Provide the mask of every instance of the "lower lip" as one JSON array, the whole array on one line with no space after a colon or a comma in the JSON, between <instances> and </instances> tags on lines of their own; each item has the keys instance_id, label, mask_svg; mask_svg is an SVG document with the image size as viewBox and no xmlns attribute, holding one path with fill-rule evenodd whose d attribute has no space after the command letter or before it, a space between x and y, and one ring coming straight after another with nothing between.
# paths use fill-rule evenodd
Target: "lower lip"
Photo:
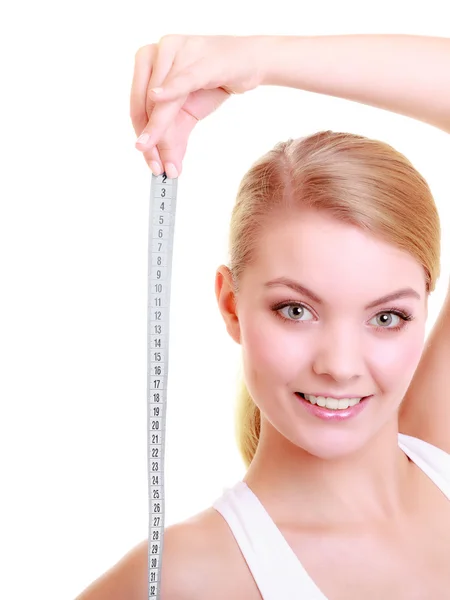
<instances>
[{"instance_id":1,"label":"lower lip","mask_svg":"<svg viewBox=\"0 0 450 600\"><path fill-rule=\"evenodd\" d=\"M329 409L311 403L297 394L295 394L296 397L305 408L308 411L315 416L323 420L332 421L340 421L349 419L356 416L361 413L368 404L367 400L369 400L372 396L365 397L357 404L346 409Z\"/></svg>"}]
</instances>

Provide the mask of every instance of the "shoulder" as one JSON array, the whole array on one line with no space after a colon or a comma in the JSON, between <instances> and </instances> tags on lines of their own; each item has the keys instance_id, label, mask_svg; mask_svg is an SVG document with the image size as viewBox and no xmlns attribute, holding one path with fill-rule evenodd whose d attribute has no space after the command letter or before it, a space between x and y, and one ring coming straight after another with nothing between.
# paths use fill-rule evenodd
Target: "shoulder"
<instances>
[{"instance_id":1,"label":"shoulder","mask_svg":"<svg viewBox=\"0 0 450 600\"><path fill-rule=\"evenodd\" d=\"M161 596L163 600L188 600L217 597L217 591L227 584L227 574L229 575L230 560L237 548L226 523L218 512L212 507L183 522L169 527L165 532L164 541Z\"/></svg>"},{"instance_id":2,"label":"shoulder","mask_svg":"<svg viewBox=\"0 0 450 600\"><path fill-rule=\"evenodd\" d=\"M242 587L252 586L252 581L237 545L225 521L215 509L210 508L185 521L168 527L164 532L162 566L161 600L199 600L223 597L238 597ZM145 539L128 552L122 559L79 596L75 600L148 600L148 540Z\"/></svg>"}]
</instances>

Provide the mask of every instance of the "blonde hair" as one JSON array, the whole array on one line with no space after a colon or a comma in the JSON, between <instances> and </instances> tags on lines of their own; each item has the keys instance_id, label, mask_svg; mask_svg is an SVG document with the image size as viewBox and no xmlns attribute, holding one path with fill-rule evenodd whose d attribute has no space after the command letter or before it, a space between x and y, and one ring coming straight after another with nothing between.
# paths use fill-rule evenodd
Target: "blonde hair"
<instances>
[{"instance_id":1,"label":"blonde hair","mask_svg":"<svg viewBox=\"0 0 450 600\"><path fill-rule=\"evenodd\" d=\"M281 142L255 162L244 176L240 184L231 218L229 244L230 252L230 268L233 278L234 291L238 294L241 275L256 255L259 234L276 212L307 208L326 211L340 221L356 226L379 238L411 254L424 268L427 294L432 293L440 273L440 225L438 212L428 184L406 157L386 143L354 134L328 131L322 131L304 138ZM239 450L247 467L251 464L258 445L260 430L260 412L249 393L242 377L237 400L236 431Z\"/></svg>"}]
</instances>

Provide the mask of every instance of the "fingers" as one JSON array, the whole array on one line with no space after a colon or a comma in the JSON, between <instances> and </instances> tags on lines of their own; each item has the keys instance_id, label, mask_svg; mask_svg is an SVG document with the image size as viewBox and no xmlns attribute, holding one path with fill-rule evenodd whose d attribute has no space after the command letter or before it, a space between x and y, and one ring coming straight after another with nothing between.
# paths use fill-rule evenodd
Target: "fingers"
<instances>
[{"instance_id":1,"label":"fingers","mask_svg":"<svg viewBox=\"0 0 450 600\"><path fill-rule=\"evenodd\" d=\"M136 148L143 152L146 162L155 174L165 171L169 177L177 177L181 170L188 137L199 117L192 115L186 122L186 117L179 118L190 92L198 88L193 79L192 63L188 76L185 70L177 74L177 58L186 36L166 36L157 44L153 44L140 48L136 54L130 102L130 113L134 129L139 138L136 142ZM162 88L170 93L161 96L162 103L154 100L159 97L151 89ZM171 169L170 163L175 167ZM191 114L186 111L185 115Z\"/></svg>"},{"instance_id":2,"label":"fingers","mask_svg":"<svg viewBox=\"0 0 450 600\"><path fill-rule=\"evenodd\" d=\"M152 44L139 49L135 56L135 64L130 99L130 115L136 135L139 136L148 123L147 102L147 91L152 73L153 66L156 53L156 46Z\"/></svg>"},{"instance_id":3,"label":"fingers","mask_svg":"<svg viewBox=\"0 0 450 600\"><path fill-rule=\"evenodd\" d=\"M167 131L167 133L158 145L159 154L166 173L169 177L178 177L182 171L182 165L185 155L188 141L193 129L197 123L197 119L181 109L178 118ZM171 169L171 163L175 168L176 172Z\"/></svg>"},{"instance_id":4,"label":"fingers","mask_svg":"<svg viewBox=\"0 0 450 600\"><path fill-rule=\"evenodd\" d=\"M148 116L151 112L153 107L148 104L147 99L147 91L153 70L157 47L153 44L139 49L135 56L135 66L130 97L130 115L136 135L140 135L148 123ZM144 158L148 166L155 174L159 174L163 172L161 157L156 146L154 146L149 150L143 152Z\"/></svg>"},{"instance_id":5,"label":"fingers","mask_svg":"<svg viewBox=\"0 0 450 600\"><path fill-rule=\"evenodd\" d=\"M160 175L164 171L163 162L158 148L155 146L150 149L144 152L143 153L144 158L151 171L156 175Z\"/></svg>"},{"instance_id":6,"label":"fingers","mask_svg":"<svg viewBox=\"0 0 450 600\"><path fill-rule=\"evenodd\" d=\"M209 84L204 81L196 81L195 75L196 69L200 70L197 64L193 64L187 72L169 74L159 88L157 86L155 92L152 85L149 86L149 91L152 101L156 103L163 101L165 102L174 101L182 97L186 98L190 93L200 89L214 89L218 86L214 83Z\"/></svg>"},{"instance_id":7,"label":"fingers","mask_svg":"<svg viewBox=\"0 0 450 600\"><path fill-rule=\"evenodd\" d=\"M147 90L147 95L150 101L153 99L149 96L149 90L159 87L164 81L172 68L178 48L179 44L167 41L167 38L162 38L157 46L156 44L152 71Z\"/></svg>"},{"instance_id":8,"label":"fingers","mask_svg":"<svg viewBox=\"0 0 450 600\"><path fill-rule=\"evenodd\" d=\"M135 70L136 74L136 82L134 86L136 117L136 121L142 128L137 135L145 135L144 142L138 140L136 147L141 150L157 145L168 127L175 119L186 99L188 94L182 96L178 95L175 100L156 106L153 100L155 94L151 92L152 88L159 87L164 83L173 66L174 60L182 40L183 36L165 36L158 45L142 48L142 55L137 54ZM147 117L146 123L142 121L144 103ZM146 69L150 76L146 78L144 74Z\"/></svg>"},{"instance_id":9,"label":"fingers","mask_svg":"<svg viewBox=\"0 0 450 600\"><path fill-rule=\"evenodd\" d=\"M138 139L135 146L139 149L151 148L150 147L159 143L170 124L175 121L177 115L185 102L187 97L183 97L171 102L155 105L153 109L148 122L142 132L143 135L147 134L149 137L148 141L142 144Z\"/></svg>"}]
</instances>

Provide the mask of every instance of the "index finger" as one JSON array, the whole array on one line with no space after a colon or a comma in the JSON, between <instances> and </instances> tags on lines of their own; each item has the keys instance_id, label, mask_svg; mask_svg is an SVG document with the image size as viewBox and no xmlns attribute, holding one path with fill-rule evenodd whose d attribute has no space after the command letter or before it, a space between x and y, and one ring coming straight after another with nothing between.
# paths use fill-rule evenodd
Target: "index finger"
<instances>
[{"instance_id":1,"label":"index finger","mask_svg":"<svg viewBox=\"0 0 450 600\"><path fill-rule=\"evenodd\" d=\"M157 48L156 44L150 44L139 49L135 55L135 64L131 89L130 98L130 115L136 135L140 135L148 123L147 104L147 91L153 70L153 66Z\"/></svg>"},{"instance_id":2,"label":"index finger","mask_svg":"<svg viewBox=\"0 0 450 600\"><path fill-rule=\"evenodd\" d=\"M149 134L150 138L145 143L137 142L142 148L148 149L155 146L161 139L165 131L174 120L188 97L188 94L180 95L175 99L158 104L151 101L151 88L159 86L164 82L173 65L177 47L172 44L166 44L161 49L157 43L140 48L135 56L135 65L130 100L130 114L136 135Z\"/></svg>"}]
</instances>

